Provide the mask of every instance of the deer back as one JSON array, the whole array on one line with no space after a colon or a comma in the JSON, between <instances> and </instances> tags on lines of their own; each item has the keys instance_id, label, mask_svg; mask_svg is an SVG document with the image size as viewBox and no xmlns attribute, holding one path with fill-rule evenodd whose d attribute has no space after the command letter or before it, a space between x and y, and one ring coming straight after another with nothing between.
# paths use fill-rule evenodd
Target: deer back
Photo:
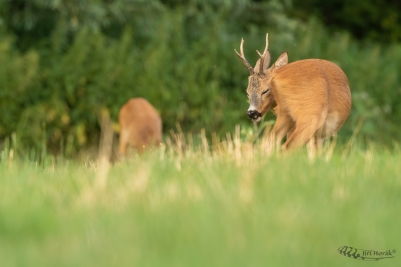
<instances>
[{"instance_id":1,"label":"deer back","mask_svg":"<svg viewBox=\"0 0 401 267\"><path fill-rule=\"evenodd\" d=\"M307 59L305 60L296 61L274 70L270 73L271 81L271 89L277 104L275 111L277 113L284 112L291 116L296 122L302 117L306 117L321 113L326 115L333 120L327 122L331 132L336 132L341 126L347 118L351 108L351 96L347 78L344 72L335 64L329 61L318 59Z\"/></svg>"},{"instance_id":2,"label":"deer back","mask_svg":"<svg viewBox=\"0 0 401 267\"><path fill-rule=\"evenodd\" d=\"M144 98L132 98L121 108L119 113L120 135L120 152L123 156L126 152L126 148L128 145L133 147L140 152L145 148L160 143L162 138L162 121L156 109Z\"/></svg>"}]
</instances>

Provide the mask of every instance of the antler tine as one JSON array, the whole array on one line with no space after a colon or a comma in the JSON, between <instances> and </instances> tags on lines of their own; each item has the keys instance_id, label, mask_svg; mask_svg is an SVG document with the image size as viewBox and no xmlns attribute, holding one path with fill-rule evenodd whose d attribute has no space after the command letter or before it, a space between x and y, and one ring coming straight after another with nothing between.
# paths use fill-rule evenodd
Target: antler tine
<instances>
[{"instance_id":1,"label":"antler tine","mask_svg":"<svg viewBox=\"0 0 401 267\"><path fill-rule=\"evenodd\" d=\"M266 42L265 49L263 53L264 56L268 50L268 33L266 33Z\"/></svg>"},{"instance_id":2,"label":"antler tine","mask_svg":"<svg viewBox=\"0 0 401 267\"><path fill-rule=\"evenodd\" d=\"M254 73L254 71L252 67L248 61L246 59L244 55L243 48L244 39L242 37L241 41L240 50L241 54L239 54L236 50L235 48L234 50L239 58L241 59L250 72L250 75L253 75Z\"/></svg>"},{"instance_id":3,"label":"antler tine","mask_svg":"<svg viewBox=\"0 0 401 267\"><path fill-rule=\"evenodd\" d=\"M263 54L261 54L257 49L256 51L260 57L259 72L260 75L263 74L263 69L264 61L266 54L266 53L268 50L268 32L266 35L266 43L265 48Z\"/></svg>"}]
</instances>

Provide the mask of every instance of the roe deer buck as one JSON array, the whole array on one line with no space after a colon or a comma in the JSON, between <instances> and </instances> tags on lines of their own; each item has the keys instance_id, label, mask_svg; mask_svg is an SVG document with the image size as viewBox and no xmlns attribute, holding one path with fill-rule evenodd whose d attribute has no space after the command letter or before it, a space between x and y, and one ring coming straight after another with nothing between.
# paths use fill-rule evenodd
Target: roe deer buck
<instances>
[{"instance_id":1,"label":"roe deer buck","mask_svg":"<svg viewBox=\"0 0 401 267\"><path fill-rule=\"evenodd\" d=\"M132 146L140 153L146 148L150 146L159 144L161 142L162 134L162 120L155 109L148 101L143 98L131 98L127 103L122 106L119 113L120 135L119 151L121 155L125 155L126 153L127 146Z\"/></svg>"},{"instance_id":2,"label":"roe deer buck","mask_svg":"<svg viewBox=\"0 0 401 267\"><path fill-rule=\"evenodd\" d=\"M253 69L245 58L243 50L244 39L241 40L240 53L235 50L236 53L246 66L250 73L247 90L247 94L251 104L246 114L252 119L257 122L272 108L277 120L269 136L276 139L277 146L287 133L287 139L282 148L283 150L302 146L311 139L321 144L323 138L336 134L350 113L351 105L351 96L347 78L344 72L334 63L320 59L308 59L296 61L288 64L288 53L284 51L269 69L270 55L268 48L268 34L266 34L266 45L262 55L258 50L259 58Z\"/></svg>"}]
</instances>

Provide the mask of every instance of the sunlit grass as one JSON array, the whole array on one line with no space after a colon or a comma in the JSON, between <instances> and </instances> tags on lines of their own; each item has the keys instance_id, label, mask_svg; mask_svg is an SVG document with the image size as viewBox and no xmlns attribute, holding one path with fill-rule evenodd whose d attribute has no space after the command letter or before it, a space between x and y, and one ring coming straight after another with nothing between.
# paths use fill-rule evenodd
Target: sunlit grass
<instances>
[{"instance_id":1,"label":"sunlit grass","mask_svg":"<svg viewBox=\"0 0 401 267\"><path fill-rule=\"evenodd\" d=\"M203 132L197 138L174 132L162 147L141 156L136 155L104 168L102 161L87 161L83 162L48 160L41 164L12 156L12 149L4 150L1 155L0 170L0 250L1 266L359 266L372 264L339 255L337 249L343 245L376 250L398 249L401 231L399 225L401 182L401 152L397 149L390 151L372 146L364 150L355 144L344 157L345 147L336 146L331 155L329 141L320 153L306 149L292 153L276 153L267 143L259 142L253 144L239 139L239 127L234 134L208 141ZM397 264L399 257L378 264Z\"/></svg>"}]
</instances>

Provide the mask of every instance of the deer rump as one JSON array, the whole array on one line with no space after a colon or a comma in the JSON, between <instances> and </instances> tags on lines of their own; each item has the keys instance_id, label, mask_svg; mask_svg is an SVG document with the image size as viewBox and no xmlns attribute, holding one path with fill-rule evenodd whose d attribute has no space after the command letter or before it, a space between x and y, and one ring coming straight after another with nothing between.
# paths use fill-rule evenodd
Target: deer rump
<instances>
[{"instance_id":1,"label":"deer rump","mask_svg":"<svg viewBox=\"0 0 401 267\"><path fill-rule=\"evenodd\" d=\"M351 108L351 96L347 78L344 72L335 64L329 61L318 59L308 59L304 60L296 61L275 70L271 75L272 80L271 85L272 93L276 101L277 105L273 110L277 117L283 117L288 124L292 124L288 130L288 139L296 128L311 129L310 135L315 133L315 137L319 139L331 136L337 133L343 124L348 116Z\"/></svg>"},{"instance_id":2,"label":"deer rump","mask_svg":"<svg viewBox=\"0 0 401 267\"><path fill-rule=\"evenodd\" d=\"M120 135L120 141L119 150L121 155L126 155L128 147L132 147L139 153L143 152L147 148L160 144L162 137L162 121L155 108L146 100L142 98L132 98L121 108L119 113Z\"/></svg>"}]
</instances>

